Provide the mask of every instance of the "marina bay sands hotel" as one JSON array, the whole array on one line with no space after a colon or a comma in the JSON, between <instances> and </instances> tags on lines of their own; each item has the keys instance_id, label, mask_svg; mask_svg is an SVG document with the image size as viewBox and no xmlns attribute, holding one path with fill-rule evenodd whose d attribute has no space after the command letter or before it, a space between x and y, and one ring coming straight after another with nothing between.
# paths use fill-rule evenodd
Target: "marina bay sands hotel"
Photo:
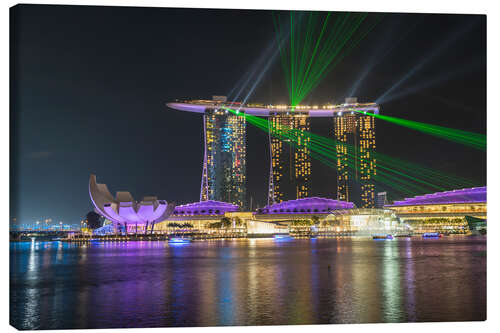
<instances>
[{"instance_id":1,"label":"marina bay sands hotel","mask_svg":"<svg viewBox=\"0 0 500 333\"><path fill-rule=\"evenodd\" d=\"M374 178L376 174L376 159L371 153L375 148L375 118L365 112L379 114L379 107L376 103L360 104L356 98L347 98L344 104L316 106L298 106L251 104L241 104L237 102L228 102L225 96L214 96L212 100L195 100L166 103L169 108L203 114L204 140L204 157L200 195L200 201L214 200L232 203L242 207L246 207L246 120L243 114L267 118L270 150L268 205L289 200L305 198L311 196L311 137L307 134L310 130L310 118L315 117L332 118L335 147L331 147L336 153L337 200L353 202L360 208L370 208L375 206L375 191ZM284 131L293 131L295 139L293 143L278 134ZM228 109L237 111L231 113Z\"/></svg>"}]
</instances>

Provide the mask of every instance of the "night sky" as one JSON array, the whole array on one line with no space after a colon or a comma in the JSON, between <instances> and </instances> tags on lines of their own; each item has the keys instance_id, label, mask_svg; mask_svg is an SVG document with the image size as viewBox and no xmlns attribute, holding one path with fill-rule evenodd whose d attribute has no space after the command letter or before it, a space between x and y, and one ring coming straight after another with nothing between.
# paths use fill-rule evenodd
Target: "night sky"
<instances>
[{"instance_id":1,"label":"night sky","mask_svg":"<svg viewBox=\"0 0 500 333\"><path fill-rule=\"evenodd\" d=\"M11 216L24 223L47 218L77 224L92 207L88 194L89 174L96 173L98 182L108 184L110 191L129 190L136 200L150 194L179 204L198 201L203 153L202 120L201 115L168 109L164 103L178 99L210 99L212 95L227 95L236 85L275 38L271 11L265 11L105 7L20 5L11 8ZM341 103L366 68L372 68L355 93L360 102L372 102L413 69L419 69L380 105L382 114L486 134L486 16L469 15L387 14L375 28L320 84L303 103ZM486 185L486 153L389 123L377 120L377 149L381 152L467 178L479 186ZM247 124L247 196L253 198L254 206L266 204L269 158L267 134ZM284 77L278 57L265 74L249 101L267 103L288 103ZM336 198L335 171L313 160L312 195ZM333 120L326 118L312 120L312 131L325 136L333 136ZM389 193L391 199L398 199L398 195Z\"/></svg>"}]
</instances>

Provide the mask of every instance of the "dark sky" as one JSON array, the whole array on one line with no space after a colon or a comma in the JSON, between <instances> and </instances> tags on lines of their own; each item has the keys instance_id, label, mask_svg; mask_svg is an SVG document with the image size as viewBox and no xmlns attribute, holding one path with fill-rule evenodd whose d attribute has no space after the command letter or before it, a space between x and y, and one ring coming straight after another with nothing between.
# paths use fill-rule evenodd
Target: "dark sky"
<instances>
[{"instance_id":1,"label":"dark sky","mask_svg":"<svg viewBox=\"0 0 500 333\"><path fill-rule=\"evenodd\" d=\"M273 21L269 11L22 5L11 9L11 216L23 222L46 218L72 223L77 222L92 208L88 194L88 175L96 172L98 182L107 183L111 191L128 190L137 199L150 195L179 203L198 201L202 159L202 121L200 115L166 109L165 103L180 98L196 99L228 94L274 38ZM341 103L365 69L373 66L355 93L361 102L375 101L396 82L416 68L416 72L388 97L399 97L380 102L383 114L486 134L486 16L466 15L386 14L375 28L320 84L307 99L308 104ZM479 185L486 185L486 153L381 121L377 121L377 149L381 152L467 178ZM248 124L247 137L247 166L248 196L261 205L266 201L269 149L266 135ZM278 58L263 77L250 101L268 103L288 102L283 74ZM312 195L335 197L335 171L313 161ZM332 119L312 119L312 131L322 135L332 135Z\"/></svg>"}]
</instances>

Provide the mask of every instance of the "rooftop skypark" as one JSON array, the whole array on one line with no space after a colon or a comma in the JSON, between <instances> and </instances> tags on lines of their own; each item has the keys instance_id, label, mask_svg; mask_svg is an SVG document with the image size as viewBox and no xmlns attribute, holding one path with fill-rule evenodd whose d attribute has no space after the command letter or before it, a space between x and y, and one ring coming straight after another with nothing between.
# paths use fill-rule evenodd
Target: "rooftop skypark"
<instances>
[{"instance_id":1,"label":"rooftop skypark","mask_svg":"<svg viewBox=\"0 0 500 333\"><path fill-rule=\"evenodd\" d=\"M185 100L167 103L167 106L173 109L184 111L202 113L208 112L220 109L225 110L230 109L234 109L235 111L252 115L265 117L270 115L285 114L306 115L310 117L333 117L339 113L359 110L363 112L371 112L375 114L379 114L379 106L375 103L358 103L356 99L347 99L346 103L338 104L314 105L299 105L295 106L289 105L277 105L257 103L247 103L243 104L239 102L232 102L224 100Z\"/></svg>"}]
</instances>

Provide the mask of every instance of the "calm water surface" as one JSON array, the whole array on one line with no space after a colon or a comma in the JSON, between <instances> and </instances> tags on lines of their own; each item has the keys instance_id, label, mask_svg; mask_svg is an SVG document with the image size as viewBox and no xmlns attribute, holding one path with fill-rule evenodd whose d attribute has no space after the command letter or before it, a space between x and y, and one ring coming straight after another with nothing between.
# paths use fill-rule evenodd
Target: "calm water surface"
<instances>
[{"instance_id":1,"label":"calm water surface","mask_svg":"<svg viewBox=\"0 0 500 333\"><path fill-rule=\"evenodd\" d=\"M185 245L170 245L164 242L93 243L86 245L55 242L10 243L10 323L20 329L141 327L182 326L297 324L486 320L486 237L450 237L437 240L423 240L415 237L411 240L377 241L356 238L277 241L270 239L195 242Z\"/></svg>"}]
</instances>

